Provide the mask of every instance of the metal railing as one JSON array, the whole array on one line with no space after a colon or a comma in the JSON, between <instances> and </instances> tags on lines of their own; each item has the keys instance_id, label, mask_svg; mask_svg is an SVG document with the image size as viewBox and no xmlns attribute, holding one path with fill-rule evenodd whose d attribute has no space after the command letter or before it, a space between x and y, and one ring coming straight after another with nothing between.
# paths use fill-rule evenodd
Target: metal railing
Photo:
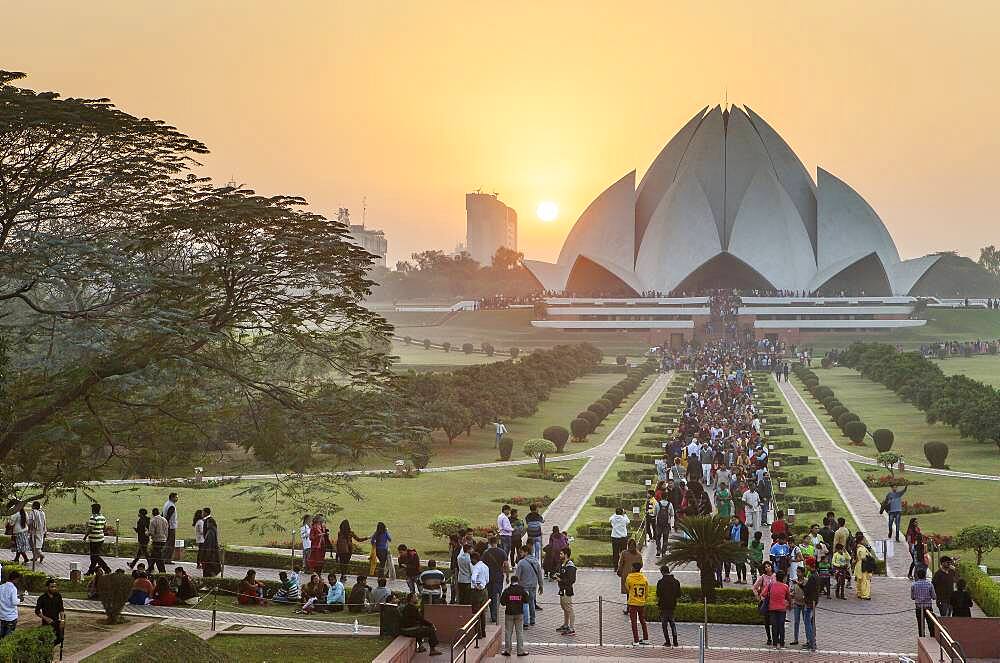
<instances>
[{"instance_id":1,"label":"metal railing","mask_svg":"<svg viewBox=\"0 0 1000 663\"><path fill-rule=\"evenodd\" d=\"M939 661L945 661L945 651L948 652L949 660L953 663L966 663L967 659L960 643L954 639L942 624L932 610L924 610L924 616L929 629L932 624L935 631L934 636L939 645Z\"/></svg>"},{"instance_id":2,"label":"metal railing","mask_svg":"<svg viewBox=\"0 0 1000 663\"><path fill-rule=\"evenodd\" d=\"M479 649L479 640L485 637L483 622L485 621L485 611L490 607L490 600L487 600L459 630L459 635L452 643L450 653L450 662L455 663L459 656L464 663L467 659L467 652L470 647Z\"/></svg>"}]
</instances>

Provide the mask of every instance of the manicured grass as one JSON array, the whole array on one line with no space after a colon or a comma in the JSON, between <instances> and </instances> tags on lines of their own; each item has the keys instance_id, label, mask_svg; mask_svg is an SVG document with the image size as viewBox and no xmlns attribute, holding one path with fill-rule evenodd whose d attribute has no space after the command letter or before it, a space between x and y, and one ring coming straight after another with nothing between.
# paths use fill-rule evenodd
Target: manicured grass
<instances>
[{"instance_id":1,"label":"manicured grass","mask_svg":"<svg viewBox=\"0 0 1000 663\"><path fill-rule=\"evenodd\" d=\"M916 517L923 533L955 535L964 527L976 524L998 524L997 507L1000 503L1000 482L975 480L936 476L916 473L904 473L906 477L924 484L909 486L904 498L909 503L920 502L943 508L943 512L913 516L902 516L902 526L905 530L910 517ZM868 474L879 476L886 474L884 468L868 466L861 463L851 463L862 477ZM1000 566L1000 549L984 556L984 562L991 566ZM975 562L975 553L971 551L959 551L965 561ZM888 489L872 488L873 493L880 499ZM954 555L956 551L948 551L948 555ZM883 531L878 536L885 536Z\"/></svg>"},{"instance_id":2,"label":"manicured grass","mask_svg":"<svg viewBox=\"0 0 1000 663\"><path fill-rule=\"evenodd\" d=\"M227 656L233 661L244 663L283 663L287 661L306 662L322 661L326 663L361 663L370 662L390 644L391 638L339 636L321 637L242 635L219 634L207 642L212 649Z\"/></svg>"},{"instance_id":3,"label":"manicured grass","mask_svg":"<svg viewBox=\"0 0 1000 663\"><path fill-rule=\"evenodd\" d=\"M436 348L424 349L420 343L424 336L408 345L401 341L394 341L392 345L391 354L399 358L393 365L394 369L404 371L413 368L418 370L429 366L438 367L437 370L448 370L458 367L507 360L509 356L488 356L480 352L474 352L468 355L462 351L460 346L448 352ZM435 340L433 336L428 336L431 340Z\"/></svg>"},{"instance_id":4,"label":"manicured grass","mask_svg":"<svg viewBox=\"0 0 1000 663\"><path fill-rule=\"evenodd\" d=\"M203 610L214 610L245 614L345 623L352 623L357 619L360 625L379 625L379 617L377 613L352 613L348 612L303 614L294 612L295 606L270 603L264 606L258 606L244 605L237 603L233 596L226 595L216 595L210 598L205 598L192 608ZM370 580L370 585L374 586L374 582ZM353 586L353 578L349 584Z\"/></svg>"},{"instance_id":5,"label":"manicured grass","mask_svg":"<svg viewBox=\"0 0 1000 663\"><path fill-rule=\"evenodd\" d=\"M822 385L830 387L841 402L864 421L870 430L886 427L894 432L895 440L892 451L903 454L906 464L927 467L928 463L923 451L923 445L929 441L941 441L949 445L948 466L953 470L989 474L1000 474L1000 456L995 445L979 443L962 437L956 428L939 423L932 425L926 422L925 414L915 406L905 402L896 394L887 388L863 377L856 371L846 368L817 369L813 367ZM873 458L878 454L869 437L862 446L853 445L826 413L824 408L805 390L801 382L793 378L797 389L816 414L836 443L853 452Z\"/></svg>"},{"instance_id":6,"label":"manicured grass","mask_svg":"<svg viewBox=\"0 0 1000 663\"><path fill-rule=\"evenodd\" d=\"M212 648L209 644L190 632L181 629L159 625L153 625L115 643L101 651L84 659L85 663L138 663L142 661L197 661L207 663L227 663L232 660L226 655Z\"/></svg>"},{"instance_id":7,"label":"manicured grass","mask_svg":"<svg viewBox=\"0 0 1000 663\"><path fill-rule=\"evenodd\" d=\"M922 344L951 340L962 341L981 339L1000 338L1000 311L952 309L928 309L924 317L929 321L924 326L884 332L862 333L829 333L813 335L805 345L813 347L816 352L814 356L833 348L844 348L856 341L889 343L894 345L898 344L907 350L917 349Z\"/></svg>"},{"instance_id":8,"label":"manicured grass","mask_svg":"<svg viewBox=\"0 0 1000 663\"><path fill-rule=\"evenodd\" d=\"M379 520L386 523L393 538L393 544L405 543L422 552L447 550L446 541L432 537L427 528L429 522L439 516L459 516L467 519L476 526L494 523L500 505L492 499L516 496L557 496L565 487L565 483L519 477L517 467L424 474L412 479L364 477L351 482L352 488L362 493L362 501L355 501L345 493L339 503L343 510L329 517L334 526L346 517L359 535L370 534ZM247 525L237 523L238 518L254 515L255 507L247 497L233 497L245 484L235 484L217 488L201 489L170 489L179 493L180 530L177 538L193 539L190 517L195 509L210 505L219 524L221 544L234 545L264 545L276 540L287 541L290 537L288 530L260 535L249 532ZM169 490L150 486L101 486L93 489L93 495L104 507L104 513L111 524L120 519L123 533L130 531L138 507L161 507ZM75 505L71 496L53 498L46 506L49 529L56 531L63 525L84 522L89 512L88 499L81 494ZM279 506L274 508L288 528L298 528L298 513ZM551 469L563 468L580 469L583 460L550 464Z\"/></svg>"},{"instance_id":9,"label":"manicured grass","mask_svg":"<svg viewBox=\"0 0 1000 663\"><path fill-rule=\"evenodd\" d=\"M937 362L941 369L948 375L961 374L984 383L1000 388L1000 355L980 355L967 358L959 357L941 360Z\"/></svg>"}]
</instances>

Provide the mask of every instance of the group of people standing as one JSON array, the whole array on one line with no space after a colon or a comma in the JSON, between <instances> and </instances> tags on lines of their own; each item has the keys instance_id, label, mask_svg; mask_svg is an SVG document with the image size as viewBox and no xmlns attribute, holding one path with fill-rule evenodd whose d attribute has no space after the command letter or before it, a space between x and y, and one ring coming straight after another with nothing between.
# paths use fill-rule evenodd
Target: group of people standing
<instances>
[{"instance_id":1,"label":"group of people standing","mask_svg":"<svg viewBox=\"0 0 1000 663\"><path fill-rule=\"evenodd\" d=\"M23 559L24 565L29 563L28 553L31 553L30 563L35 564L44 562L43 546L47 533L47 519L39 501L34 501L31 505L31 509L27 510L23 502L14 514L9 516L5 528L6 535L11 537L11 544L15 554L12 561L16 564ZM17 501L11 501L8 505L9 509L17 505Z\"/></svg>"}]
</instances>

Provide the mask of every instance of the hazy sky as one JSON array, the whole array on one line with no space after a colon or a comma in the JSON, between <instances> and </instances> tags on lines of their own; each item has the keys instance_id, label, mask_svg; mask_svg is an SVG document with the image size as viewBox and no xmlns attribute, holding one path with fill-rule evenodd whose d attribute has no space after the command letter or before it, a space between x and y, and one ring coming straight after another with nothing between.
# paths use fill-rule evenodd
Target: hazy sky
<instances>
[{"instance_id":1,"label":"hazy sky","mask_svg":"<svg viewBox=\"0 0 1000 663\"><path fill-rule=\"evenodd\" d=\"M575 218L602 189L633 168L641 175L668 139L701 107L724 101L750 105L782 134L813 174L819 164L856 188L882 216L905 258L951 248L976 258L980 245L1000 242L995 159L1000 152L998 73L1000 2L640 2L335 1L213 0L4 2L0 68L29 72L26 86L78 96L108 96L131 113L162 118L209 145L205 171L223 181L233 178L262 192L303 194L323 214L346 205L359 220L363 195L368 197L368 224L387 231L391 262L426 248L452 248L465 234L464 193L479 188L496 192L519 212L520 248L530 258L553 259ZM559 203L559 220L545 225L534 216L542 199Z\"/></svg>"}]
</instances>

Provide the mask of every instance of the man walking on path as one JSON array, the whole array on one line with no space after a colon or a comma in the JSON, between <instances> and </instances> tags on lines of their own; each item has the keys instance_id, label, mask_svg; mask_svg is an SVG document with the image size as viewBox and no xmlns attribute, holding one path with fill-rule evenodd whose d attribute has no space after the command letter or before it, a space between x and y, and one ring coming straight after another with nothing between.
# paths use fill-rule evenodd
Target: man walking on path
<instances>
[{"instance_id":1,"label":"man walking on path","mask_svg":"<svg viewBox=\"0 0 1000 663\"><path fill-rule=\"evenodd\" d=\"M95 503L91 506L92 514L87 523L87 532L85 537L89 547L90 559L90 565L87 572L83 575L91 575L100 567L107 575L112 572L110 568L101 557L105 534L106 519L101 513L101 504Z\"/></svg>"},{"instance_id":2,"label":"man walking on path","mask_svg":"<svg viewBox=\"0 0 1000 663\"><path fill-rule=\"evenodd\" d=\"M633 646L648 645L648 629L645 617L645 606L648 593L648 582L641 570L642 562L634 562L632 566L632 572L627 575L625 582L628 591L627 608L633 635ZM642 640L638 638L637 620L642 626Z\"/></svg>"},{"instance_id":3,"label":"man walking on path","mask_svg":"<svg viewBox=\"0 0 1000 663\"><path fill-rule=\"evenodd\" d=\"M527 603L525 607L525 617L523 627L534 626L536 622L537 595L543 593L543 576L539 561L534 557L531 547L524 545L520 551L520 558L515 567L514 574L519 580L521 587L527 598Z\"/></svg>"},{"instance_id":4,"label":"man walking on path","mask_svg":"<svg viewBox=\"0 0 1000 663\"><path fill-rule=\"evenodd\" d=\"M165 550L167 541L169 525L167 521L155 507L152 511L152 517L149 523L148 530L151 543L151 549L149 563L149 570L152 572L154 565L161 574L165 572L164 558L166 554Z\"/></svg>"},{"instance_id":5,"label":"man walking on path","mask_svg":"<svg viewBox=\"0 0 1000 663\"><path fill-rule=\"evenodd\" d=\"M946 617L952 616L952 610L951 597L955 590L956 572L954 567L952 558L948 556L942 556L940 560L940 565L938 570L933 574L932 581L936 596L936 600L940 615Z\"/></svg>"},{"instance_id":6,"label":"man walking on path","mask_svg":"<svg viewBox=\"0 0 1000 663\"><path fill-rule=\"evenodd\" d=\"M45 512L41 508L41 503L35 500L32 504L32 508L29 518L29 535L31 543L32 555L32 563L40 563L44 561L43 547L47 532L47 520Z\"/></svg>"},{"instance_id":7,"label":"man walking on path","mask_svg":"<svg viewBox=\"0 0 1000 663\"><path fill-rule=\"evenodd\" d=\"M524 615L526 604L531 599L519 584L517 575L513 575L509 586L500 593L500 602L505 608L504 650L500 654L504 656L511 656L512 635L516 634L517 656L526 656L528 652L524 651Z\"/></svg>"},{"instance_id":8,"label":"man walking on path","mask_svg":"<svg viewBox=\"0 0 1000 663\"><path fill-rule=\"evenodd\" d=\"M170 493L167 500L164 505L162 513L168 524L168 531L165 549L166 557L165 564L174 564L173 560L176 537L176 532L178 524L178 515L176 507L176 503L178 500L178 493Z\"/></svg>"},{"instance_id":9,"label":"man walking on path","mask_svg":"<svg viewBox=\"0 0 1000 663\"><path fill-rule=\"evenodd\" d=\"M662 578L657 582L656 593L658 606L660 610L662 627L664 638L664 646L671 646L671 634L674 646L678 646L677 631L673 615L680 592L680 584L676 577L672 575L670 570L666 565L661 568ZM668 626L670 631L668 634Z\"/></svg>"},{"instance_id":10,"label":"man walking on path","mask_svg":"<svg viewBox=\"0 0 1000 663\"><path fill-rule=\"evenodd\" d=\"M558 584L560 600L560 606L564 615L564 623L556 630L565 635L575 635L575 613L573 607L574 585L576 581L577 570L571 558L571 550L568 546L560 551L560 567L556 577Z\"/></svg>"},{"instance_id":11,"label":"man walking on path","mask_svg":"<svg viewBox=\"0 0 1000 663\"><path fill-rule=\"evenodd\" d=\"M902 490L898 491L896 486L892 486L883 501L881 511L888 512L888 533L887 538L892 538L893 534L893 523L895 523L895 541L900 542L900 527L902 511L902 497L906 493L908 486L904 486Z\"/></svg>"}]
</instances>

